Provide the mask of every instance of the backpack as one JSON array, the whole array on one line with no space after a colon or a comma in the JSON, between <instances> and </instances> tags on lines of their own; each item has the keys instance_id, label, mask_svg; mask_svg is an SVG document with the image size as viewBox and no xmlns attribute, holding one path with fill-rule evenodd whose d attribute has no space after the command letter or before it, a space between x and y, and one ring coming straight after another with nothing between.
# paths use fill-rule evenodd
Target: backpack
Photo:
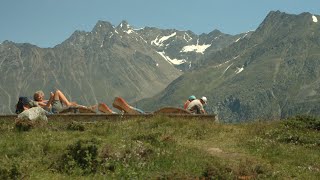
<instances>
[{"instance_id":1,"label":"backpack","mask_svg":"<svg viewBox=\"0 0 320 180\"><path fill-rule=\"evenodd\" d=\"M15 113L18 114L19 114L24 111L24 105L29 105L31 107L35 107L36 105L36 103L32 101L32 100L27 97L22 96L20 97L19 98L18 103L16 105L16 109Z\"/></svg>"}]
</instances>

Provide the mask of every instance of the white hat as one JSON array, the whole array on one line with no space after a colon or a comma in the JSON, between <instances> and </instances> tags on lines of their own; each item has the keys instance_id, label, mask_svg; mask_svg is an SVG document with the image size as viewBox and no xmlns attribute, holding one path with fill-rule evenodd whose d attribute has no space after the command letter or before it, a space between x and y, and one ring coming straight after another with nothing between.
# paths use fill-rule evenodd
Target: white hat
<instances>
[{"instance_id":1,"label":"white hat","mask_svg":"<svg viewBox=\"0 0 320 180\"><path fill-rule=\"evenodd\" d=\"M201 96L201 100L206 104L207 103L207 99L204 95L202 98Z\"/></svg>"}]
</instances>

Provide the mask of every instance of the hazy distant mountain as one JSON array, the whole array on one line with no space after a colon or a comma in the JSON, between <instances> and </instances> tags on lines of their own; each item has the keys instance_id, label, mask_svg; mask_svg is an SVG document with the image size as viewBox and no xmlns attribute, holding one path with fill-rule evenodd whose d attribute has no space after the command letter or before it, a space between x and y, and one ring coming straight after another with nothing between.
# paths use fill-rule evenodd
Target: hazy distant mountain
<instances>
[{"instance_id":1,"label":"hazy distant mountain","mask_svg":"<svg viewBox=\"0 0 320 180\"><path fill-rule=\"evenodd\" d=\"M37 90L41 89L47 94L57 88L66 93L69 98L80 103L87 105L103 101L110 105L115 96L121 96L130 102L153 96L162 90L171 82L182 74L181 70L191 70L193 65L206 51L210 52L218 50L235 42L241 35L230 36L216 30L208 34L196 35L190 31L164 30L153 28L134 29L125 20L116 27L105 21L99 21L91 32L77 31L62 43L52 48L42 48L29 44L18 44L7 40L0 45L0 88L0 113L12 113L19 96L31 96Z\"/></svg>"},{"instance_id":2,"label":"hazy distant mountain","mask_svg":"<svg viewBox=\"0 0 320 180\"><path fill-rule=\"evenodd\" d=\"M198 97L204 95L208 97L209 102L206 108L210 113L215 112L219 114L219 118L228 122L232 122L257 119L257 118L264 119L283 118L289 116L299 114L305 114L320 115L320 25L318 21L319 16L308 13L304 13L297 15L288 14L277 11L271 11L255 32L252 33L250 37L240 39L235 43L219 51L213 52L207 52L199 62L199 66L191 72L186 73L181 76L170 84L166 89L151 99L146 99L138 103L141 107L147 109L155 109L164 105L181 106L187 97L192 94Z\"/></svg>"}]
</instances>

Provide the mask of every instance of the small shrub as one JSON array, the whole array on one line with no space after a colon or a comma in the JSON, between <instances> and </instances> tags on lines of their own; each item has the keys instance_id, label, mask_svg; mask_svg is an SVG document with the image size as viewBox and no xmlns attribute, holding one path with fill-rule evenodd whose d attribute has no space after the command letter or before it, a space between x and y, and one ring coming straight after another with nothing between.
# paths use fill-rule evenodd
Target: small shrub
<instances>
[{"instance_id":1,"label":"small shrub","mask_svg":"<svg viewBox=\"0 0 320 180\"><path fill-rule=\"evenodd\" d=\"M288 127L301 128L305 128L309 129L320 130L320 119L316 119L315 117L304 115L300 115L290 118L286 121L285 120L285 125Z\"/></svg>"},{"instance_id":2,"label":"small shrub","mask_svg":"<svg viewBox=\"0 0 320 180\"><path fill-rule=\"evenodd\" d=\"M48 121L40 120L30 120L26 119L16 118L15 121L15 128L19 131L29 131L33 128L38 127L42 127L46 126L47 122Z\"/></svg>"},{"instance_id":3,"label":"small shrub","mask_svg":"<svg viewBox=\"0 0 320 180\"><path fill-rule=\"evenodd\" d=\"M72 122L67 125L67 130L76 131L84 131L85 129L84 125L78 122L74 121Z\"/></svg>"},{"instance_id":4,"label":"small shrub","mask_svg":"<svg viewBox=\"0 0 320 180\"><path fill-rule=\"evenodd\" d=\"M12 165L10 169L1 168L0 166L0 179L19 179L21 177L22 173L21 173L16 165Z\"/></svg>"},{"instance_id":5,"label":"small shrub","mask_svg":"<svg viewBox=\"0 0 320 180\"><path fill-rule=\"evenodd\" d=\"M55 168L60 172L71 173L74 169L78 168L82 169L83 174L95 173L97 169L98 163L97 157L98 155L98 150L95 139L93 140L87 141L79 140L77 142L67 147L67 152L63 154L59 160L58 161Z\"/></svg>"},{"instance_id":6,"label":"small shrub","mask_svg":"<svg viewBox=\"0 0 320 180\"><path fill-rule=\"evenodd\" d=\"M264 133L267 138L273 139L279 142L284 143L291 144L300 145L313 148L314 147L319 146L320 143L319 138L319 133L317 132L320 128L320 123L319 119L317 119L311 116L303 116L299 115L299 116L292 117L287 119L280 123L284 126L278 126L277 128L267 131Z\"/></svg>"},{"instance_id":7,"label":"small shrub","mask_svg":"<svg viewBox=\"0 0 320 180\"><path fill-rule=\"evenodd\" d=\"M200 179L202 178L207 179L225 179L225 177L227 173L223 171L216 167L211 167L213 166L209 167L205 168L205 169L202 174L202 177Z\"/></svg>"},{"instance_id":8,"label":"small shrub","mask_svg":"<svg viewBox=\"0 0 320 180\"><path fill-rule=\"evenodd\" d=\"M30 129L34 127L34 123L32 121L24 119L18 119L18 117L15 121L15 128L19 131L27 131L32 130Z\"/></svg>"}]
</instances>

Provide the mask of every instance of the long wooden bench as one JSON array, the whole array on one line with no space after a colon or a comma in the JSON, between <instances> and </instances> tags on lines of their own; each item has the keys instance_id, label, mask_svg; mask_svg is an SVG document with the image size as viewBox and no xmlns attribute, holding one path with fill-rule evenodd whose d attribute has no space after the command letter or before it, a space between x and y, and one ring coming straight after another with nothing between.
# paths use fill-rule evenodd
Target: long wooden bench
<instances>
[{"instance_id":1,"label":"long wooden bench","mask_svg":"<svg viewBox=\"0 0 320 180\"><path fill-rule=\"evenodd\" d=\"M161 117L179 118L194 119L192 118L207 120L217 121L216 115L215 114L203 115L181 114L170 113L164 114L152 114L154 113L146 114L104 114L82 113L67 113L65 114L57 114L47 115L49 121L53 121L58 120L66 121L70 120L75 121L91 121L112 120L124 120L140 118L144 118ZM8 115L0 115L0 121L12 121L16 119L18 115L12 114Z\"/></svg>"}]
</instances>

